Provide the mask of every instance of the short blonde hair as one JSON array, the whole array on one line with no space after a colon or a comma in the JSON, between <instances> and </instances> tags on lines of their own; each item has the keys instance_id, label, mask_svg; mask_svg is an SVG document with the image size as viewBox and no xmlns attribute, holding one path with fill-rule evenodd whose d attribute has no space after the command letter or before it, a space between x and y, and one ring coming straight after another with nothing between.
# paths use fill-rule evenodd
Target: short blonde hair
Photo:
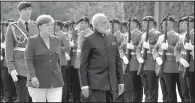
<instances>
[{"instance_id":1,"label":"short blonde hair","mask_svg":"<svg viewBox=\"0 0 195 103\"><path fill-rule=\"evenodd\" d=\"M39 16L36 21L37 26L44 24L46 24L50 22L54 23L54 21L53 17L52 17L49 15L43 14Z\"/></svg>"}]
</instances>

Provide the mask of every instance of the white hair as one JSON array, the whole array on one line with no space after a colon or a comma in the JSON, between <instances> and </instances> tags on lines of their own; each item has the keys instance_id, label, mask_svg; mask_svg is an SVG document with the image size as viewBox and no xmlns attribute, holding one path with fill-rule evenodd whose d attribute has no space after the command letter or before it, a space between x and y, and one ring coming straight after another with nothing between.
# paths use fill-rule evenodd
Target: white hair
<instances>
[{"instance_id":1,"label":"white hair","mask_svg":"<svg viewBox=\"0 0 195 103\"><path fill-rule=\"evenodd\" d=\"M99 22L100 18L105 17L106 17L105 14L101 13L99 13L95 14L92 18L92 25L95 30L97 27L97 23Z\"/></svg>"}]
</instances>

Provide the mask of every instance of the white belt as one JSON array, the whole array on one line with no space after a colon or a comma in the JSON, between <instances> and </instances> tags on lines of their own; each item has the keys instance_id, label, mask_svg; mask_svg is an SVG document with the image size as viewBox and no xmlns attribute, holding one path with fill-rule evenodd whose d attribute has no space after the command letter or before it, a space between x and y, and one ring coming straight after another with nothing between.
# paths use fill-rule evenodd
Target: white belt
<instances>
[{"instance_id":1,"label":"white belt","mask_svg":"<svg viewBox=\"0 0 195 103\"><path fill-rule=\"evenodd\" d=\"M131 55L136 55L136 53L135 52L131 52Z\"/></svg>"},{"instance_id":2,"label":"white belt","mask_svg":"<svg viewBox=\"0 0 195 103\"><path fill-rule=\"evenodd\" d=\"M80 52L82 51L78 49L76 50L72 50L72 52Z\"/></svg>"},{"instance_id":3,"label":"white belt","mask_svg":"<svg viewBox=\"0 0 195 103\"><path fill-rule=\"evenodd\" d=\"M25 48L19 47L15 47L14 50L15 52L15 50L20 51L25 51Z\"/></svg>"},{"instance_id":4,"label":"white belt","mask_svg":"<svg viewBox=\"0 0 195 103\"><path fill-rule=\"evenodd\" d=\"M181 53L182 55L186 55L186 52L182 51ZM190 55L193 55L193 52L190 52Z\"/></svg>"},{"instance_id":5,"label":"white belt","mask_svg":"<svg viewBox=\"0 0 195 103\"><path fill-rule=\"evenodd\" d=\"M171 56L175 54L171 53L166 53L166 55L171 55ZM163 55L163 52L159 52L160 55Z\"/></svg>"}]
</instances>

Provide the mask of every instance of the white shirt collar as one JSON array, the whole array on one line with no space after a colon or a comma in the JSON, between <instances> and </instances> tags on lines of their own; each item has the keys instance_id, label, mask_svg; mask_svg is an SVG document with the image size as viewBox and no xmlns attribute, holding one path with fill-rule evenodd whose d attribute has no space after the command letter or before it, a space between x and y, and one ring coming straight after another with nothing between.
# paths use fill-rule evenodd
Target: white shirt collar
<instances>
[{"instance_id":1,"label":"white shirt collar","mask_svg":"<svg viewBox=\"0 0 195 103\"><path fill-rule=\"evenodd\" d=\"M21 19L19 19L25 26L25 22L27 22ZM26 21L29 23L30 21L31 20Z\"/></svg>"},{"instance_id":2,"label":"white shirt collar","mask_svg":"<svg viewBox=\"0 0 195 103\"><path fill-rule=\"evenodd\" d=\"M137 30L139 29L134 29L130 32L133 33Z\"/></svg>"},{"instance_id":3,"label":"white shirt collar","mask_svg":"<svg viewBox=\"0 0 195 103\"><path fill-rule=\"evenodd\" d=\"M120 33L120 30L119 30L113 34L116 36L117 36L118 33Z\"/></svg>"}]
</instances>

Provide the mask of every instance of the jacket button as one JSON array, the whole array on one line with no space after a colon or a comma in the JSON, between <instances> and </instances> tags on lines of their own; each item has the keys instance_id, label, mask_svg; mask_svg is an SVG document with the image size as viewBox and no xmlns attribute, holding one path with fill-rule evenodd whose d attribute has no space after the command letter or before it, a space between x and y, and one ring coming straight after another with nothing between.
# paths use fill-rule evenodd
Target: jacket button
<instances>
[{"instance_id":1,"label":"jacket button","mask_svg":"<svg viewBox=\"0 0 195 103\"><path fill-rule=\"evenodd\" d=\"M51 55L51 53L48 54Z\"/></svg>"},{"instance_id":2,"label":"jacket button","mask_svg":"<svg viewBox=\"0 0 195 103\"><path fill-rule=\"evenodd\" d=\"M50 69L52 69L51 67Z\"/></svg>"},{"instance_id":3,"label":"jacket button","mask_svg":"<svg viewBox=\"0 0 195 103\"><path fill-rule=\"evenodd\" d=\"M51 60L48 61L51 62Z\"/></svg>"}]
</instances>

